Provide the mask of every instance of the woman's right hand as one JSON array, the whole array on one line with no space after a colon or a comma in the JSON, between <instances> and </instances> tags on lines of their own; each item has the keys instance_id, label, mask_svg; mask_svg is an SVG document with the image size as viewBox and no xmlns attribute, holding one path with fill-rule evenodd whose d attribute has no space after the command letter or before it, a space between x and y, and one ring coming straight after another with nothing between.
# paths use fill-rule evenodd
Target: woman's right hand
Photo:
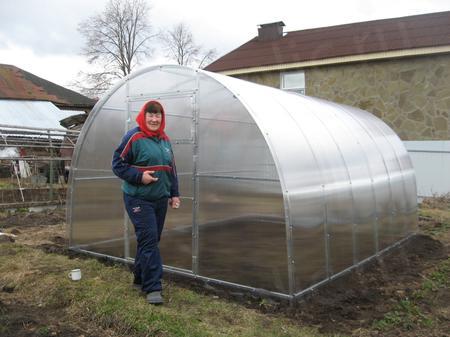
<instances>
[{"instance_id":1,"label":"woman's right hand","mask_svg":"<svg viewBox=\"0 0 450 337\"><path fill-rule=\"evenodd\" d=\"M149 184L157 181L159 179L151 175L156 171L144 171L142 177L142 182L144 185L148 185Z\"/></svg>"}]
</instances>

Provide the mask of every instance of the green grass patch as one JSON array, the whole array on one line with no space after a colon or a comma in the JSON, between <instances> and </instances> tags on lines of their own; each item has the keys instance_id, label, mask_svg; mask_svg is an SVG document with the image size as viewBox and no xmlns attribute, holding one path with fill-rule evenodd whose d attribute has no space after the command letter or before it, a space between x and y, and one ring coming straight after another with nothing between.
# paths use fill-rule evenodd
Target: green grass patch
<instances>
[{"instance_id":1,"label":"green grass patch","mask_svg":"<svg viewBox=\"0 0 450 337\"><path fill-rule=\"evenodd\" d=\"M162 306L152 306L147 303L145 297L131 287L132 276L123 266L107 266L94 259L70 259L64 256L53 254L47 254L37 249L10 243L0 245L0 288L7 284L15 287L14 293L27 300L30 305L39 305L42 310L60 308L66 312L70 321L79 323L90 322L106 329L113 329L118 335L135 336L179 336L192 337L221 336L279 336L322 337L327 335L321 334L314 328L298 326L298 322L280 316L268 315L219 298L203 295L170 283L164 283L164 296L166 303ZM82 272L82 280L78 282L71 281L66 274L73 268L80 268ZM38 334L45 336L45 326Z\"/></svg>"},{"instance_id":2,"label":"green grass patch","mask_svg":"<svg viewBox=\"0 0 450 337\"><path fill-rule=\"evenodd\" d=\"M375 321L373 325L374 328L380 330L389 330L393 328L402 328L407 330L411 330L418 327L431 327L434 323L432 319L423 313L417 304L413 300L405 299L400 301L394 308L393 310L389 312L384 315L383 319Z\"/></svg>"},{"instance_id":3,"label":"green grass patch","mask_svg":"<svg viewBox=\"0 0 450 337\"><path fill-rule=\"evenodd\" d=\"M446 210L436 209L421 208L418 213L419 217L421 217L429 221L429 224L425 223L425 225L422 229L423 232L430 235L437 236L443 233L450 231L450 211Z\"/></svg>"},{"instance_id":4,"label":"green grass patch","mask_svg":"<svg viewBox=\"0 0 450 337\"><path fill-rule=\"evenodd\" d=\"M0 181L0 189L16 189L17 187L17 185L10 183L12 182Z\"/></svg>"},{"instance_id":5,"label":"green grass patch","mask_svg":"<svg viewBox=\"0 0 450 337\"><path fill-rule=\"evenodd\" d=\"M423 312L420 306L420 302L424 300L430 303L437 295L439 290L448 289L450 285L450 258L448 258L439 264L427 277L423 282L420 288L413 293L411 299L406 298L398 302L398 304L390 311L384 315L383 319L374 322L372 326L376 329L385 331L394 328L402 328L407 330L411 330L415 328L431 327L435 323L431 317Z\"/></svg>"}]
</instances>

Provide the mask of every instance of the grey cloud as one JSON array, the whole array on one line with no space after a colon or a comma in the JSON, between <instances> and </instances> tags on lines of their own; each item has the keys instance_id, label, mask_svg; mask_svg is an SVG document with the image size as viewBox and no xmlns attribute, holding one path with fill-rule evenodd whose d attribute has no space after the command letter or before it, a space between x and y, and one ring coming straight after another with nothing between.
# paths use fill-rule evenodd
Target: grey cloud
<instances>
[{"instance_id":1,"label":"grey cloud","mask_svg":"<svg viewBox=\"0 0 450 337\"><path fill-rule=\"evenodd\" d=\"M8 40L0 42L4 44L9 43L22 47L30 47L37 55L60 54L76 54L80 53L84 42L77 30L78 23L85 19L93 14L92 7L86 0L67 0L61 1L43 0L39 1L27 0L20 0L8 1L2 0L0 3L0 34ZM103 5L105 1L93 1L97 5Z\"/></svg>"}]
</instances>

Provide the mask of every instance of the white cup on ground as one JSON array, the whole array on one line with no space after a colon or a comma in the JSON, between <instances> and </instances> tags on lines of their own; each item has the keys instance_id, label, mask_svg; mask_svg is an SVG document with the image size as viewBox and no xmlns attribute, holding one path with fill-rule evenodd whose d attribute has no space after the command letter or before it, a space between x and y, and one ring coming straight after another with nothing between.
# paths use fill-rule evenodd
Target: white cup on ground
<instances>
[{"instance_id":1,"label":"white cup on ground","mask_svg":"<svg viewBox=\"0 0 450 337\"><path fill-rule=\"evenodd\" d=\"M69 278L74 281L79 281L81 278L81 270L79 269L75 269L71 270L68 274Z\"/></svg>"}]
</instances>

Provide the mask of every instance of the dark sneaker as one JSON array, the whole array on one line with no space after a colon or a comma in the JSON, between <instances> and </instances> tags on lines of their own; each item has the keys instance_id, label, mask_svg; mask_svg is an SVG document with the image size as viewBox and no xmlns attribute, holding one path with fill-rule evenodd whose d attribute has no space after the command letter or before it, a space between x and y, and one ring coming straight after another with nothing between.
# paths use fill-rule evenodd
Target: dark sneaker
<instances>
[{"instance_id":1,"label":"dark sneaker","mask_svg":"<svg viewBox=\"0 0 450 337\"><path fill-rule=\"evenodd\" d=\"M148 303L153 304L163 304L163 299L160 291L154 291L147 294L147 299Z\"/></svg>"}]
</instances>

